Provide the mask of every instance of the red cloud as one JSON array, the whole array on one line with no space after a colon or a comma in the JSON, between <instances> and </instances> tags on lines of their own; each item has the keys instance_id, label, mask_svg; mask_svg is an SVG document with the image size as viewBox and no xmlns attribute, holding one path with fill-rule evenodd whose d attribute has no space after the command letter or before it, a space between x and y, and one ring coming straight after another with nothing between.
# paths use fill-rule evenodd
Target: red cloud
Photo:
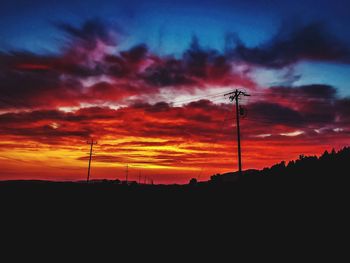
<instances>
[{"instance_id":1,"label":"red cloud","mask_svg":"<svg viewBox=\"0 0 350 263\"><path fill-rule=\"evenodd\" d=\"M149 96L155 97L165 89L178 93L192 93L199 88L203 89L213 86L238 85L252 88L256 85L247 74L235 70L229 58L217 51L202 48L197 41L193 42L189 49L180 58L161 56L151 53L146 45L141 44L124 51L117 51L117 42L111 29L100 20L91 20L84 23L80 29L66 24L61 24L57 26L67 34L67 40L63 49L55 54L44 55L27 52L20 52L0 53L0 80L1 84L0 89L1 96L0 109L26 108L31 109L54 109L60 106L78 106L83 103L87 104L110 103L114 104L124 102L125 98L132 96L138 96L142 98Z\"/></svg>"},{"instance_id":2,"label":"red cloud","mask_svg":"<svg viewBox=\"0 0 350 263\"><path fill-rule=\"evenodd\" d=\"M99 141L95 153L94 162L103 165L115 164L123 166L124 162L139 167L173 167L176 174L191 177L190 169L200 169L205 168L208 177L214 173L234 169L236 147L235 140L235 130L233 119L224 122L224 117L229 113L232 105L226 104L215 104L206 100L202 100L179 107L173 107L167 103L147 104L136 104L125 108L115 109L97 107L80 109L74 112L64 112L56 110L0 114L0 135L3 141L22 143L22 150L30 150L32 143L36 143L38 151L46 145L55 145L57 149L67 149L81 157L71 160L80 165L86 158L83 149L87 138L93 137ZM310 154L321 151L332 146L341 146L346 142L349 131L348 126L336 126L336 119L329 123L309 121L305 119L298 120L305 113L297 112L298 119L292 122L278 118L282 111L271 117L272 111L260 112L259 118L255 119L253 112L263 109L254 104L246 106L251 109L252 116L242 120L242 140L244 167L262 167L286 159L296 158L300 153ZM15 149L10 143L1 147L3 151L10 151ZM300 135L289 137L282 134L289 134L293 135L297 131L301 131ZM309 125L319 129L319 133L310 128ZM343 114L341 106L337 114ZM109 173L105 174L99 176L109 177ZM167 173L162 170L154 173ZM292 137L293 144L289 145Z\"/></svg>"}]
</instances>

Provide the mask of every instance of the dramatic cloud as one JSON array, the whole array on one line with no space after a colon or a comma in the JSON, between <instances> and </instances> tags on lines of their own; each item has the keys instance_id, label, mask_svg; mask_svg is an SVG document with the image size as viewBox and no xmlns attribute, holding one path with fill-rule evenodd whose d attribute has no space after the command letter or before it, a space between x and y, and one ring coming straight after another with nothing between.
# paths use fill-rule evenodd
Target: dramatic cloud
<instances>
[{"instance_id":1,"label":"dramatic cloud","mask_svg":"<svg viewBox=\"0 0 350 263\"><path fill-rule=\"evenodd\" d=\"M336 100L335 107L337 110L336 114L339 122L343 121L348 123L349 125L350 123L350 98L346 98L342 99Z\"/></svg>"},{"instance_id":2,"label":"dramatic cloud","mask_svg":"<svg viewBox=\"0 0 350 263\"><path fill-rule=\"evenodd\" d=\"M248 75L249 70L240 70L239 63L243 61L248 69L256 64L263 66L280 68L291 64L303 59L348 62L349 52L345 45L332 36L319 24L313 24L293 31L288 34L282 31L269 43L253 49L247 48L241 43L231 52L220 52L216 50L203 48L195 37L189 47L179 59L171 56L161 56L151 53L145 44L136 45L128 50L118 51L117 46L117 33L108 25L99 20L89 20L79 28L64 23L57 26L66 33L67 40L61 51L57 54L50 54L44 55L27 52L18 52L0 53L0 89L1 95L0 108L4 109L13 108L55 108L61 106L71 107L80 105L84 103L97 104L102 102L116 104L125 104L126 100L132 96L158 96L164 88L181 94L192 93L197 89L205 89L211 86L240 86L254 89L258 86ZM324 92L316 87L317 92ZM309 88L304 93L313 91Z\"/></svg>"},{"instance_id":3,"label":"dramatic cloud","mask_svg":"<svg viewBox=\"0 0 350 263\"><path fill-rule=\"evenodd\" d=\"M276 103L262 102L257 102L250 105L249 110L254 118L258 120L267 121L272 123L270 124L285 124L291 126L303 124L304 121L301 114L297 111L285 106Z\"/></svg>"},{"instance_id":4,"label":"dramatic cloud","mask_svg":"<svg viewBox=\"0 0 350 263\"><path fill-rule=\"evenodd\" d=\"M50 136L54 137L81 136L81 141L90 136L104 137L109 136L116 137L130 136L148 138L161 138L168 142L192 140L198 142L218 142L225 143L231 140L232 118L224 118L231 112L231 104L215 104L208 100L200 100L176 107L163 101L155 104L138 103L119 109L113 109L106 107L96 107L82 108L73 112L65 112L57 110L44 110L14 113L8 113L0 115L0 134L9 135L23 136L27 139L41 140L41 135L45 139ZM248 116L242 119L242 124L245 128L245 134L249 137L265 133L273 133L280 134L289 132L296 129L306 132L327 128L348 129L349 103L348 99L337 98L336 91L333 87L325 85L310 85L312 86L289 87L271 87L265 91L265 97L261 96L262 100L250 102L244 106L248 111ZM156 146L159 142L151 144L140 142L133 145ZM269 98L271 94L275 95L269 102L264 98ZM131 142L120 144L126 146ZM266 125L271 126L266 131Z\"/></svg>"},{"instance_id":5,"label":"dramatic cloud","mask_svg":"<svg viewBox=\"0 0 350 263\"><path fill-rule=\"evenodd\" d=\"M323 24L319 23L306 24L308 25L295 28L291 28L286 26L282 26L278 33L272 40L257 47L252 48L245 46L243 42L238 41L233 53L233 55L242 60L247 62L266 67L275 68L281 68L295 63L302 60L309 60L348 63L350 63L350 51L349 46L331 33L327 29Z\"/></svg>"},{"instance_id":6,"label":"dramatic cloud","mask_svg":"<svg viewBox=\"0 0 350 263\"><path fill-rule=\"evenodd\" d=\"M16 169L18 162L30 160L42 168L43 164L60 163L63 169L70 167L83 172L87 158L86 139L93 138L99 142L95 147L94 163L101 177L106 177L107 167L109 175L122 170L125 164L134 165L138 169L154 169L172 178L176 175L194 176L189 171L196 173L206 167L208 177L214 173L231 170L235 162L235 114L233 105L223 99L223 95L229 88L246 87L252 97L240 99L243 114L241 118L243 152L245 168L260 167L304 154L317 152L333 146L342 146L348 141L350 108L349 98L341 97L336 88L325 84L290 86L261 87L251 79L250 74L255 67L282 68L304 59L343 62L348 64L348 51L343 44L330 36L320 25L312 25L285 34L281 32L268 44L252 49L240 44L234 49L223 52L201 46L195 37L188 49L178 56L172 55L162 56L153 52L146 44L140 44L121 51L118 45L118 32L100 20L91 20L79 27L61 23L56 26L65 33L65 44L55 54L39 54L28 52L0 52L0 154L6 157L6 168ZM285 146L290 143L292 137L294 142L286 151ZM181 99L173 101L178 95Z\"/></svg>"},{"instance_id":7,"label":"dramatic cloud","mask_svg":"<svg viewBox=\"0 0 350 263\"><path fill-rule=\"evenodd\" d=\"M338 125L347 126L346 117L348 99L338 97L337 91L334 87L327 85L304 85L306 86L286 87L272 87L259 94L262 101L253 102L248 108L249 108L250 117L258 121L260 120L274 124L283 124L291 126L306 128L316 128L321 126L334 125Z\"/></svg>"},{"instance_id":8,"label":"dramatic cloud","mask_svg":"<svg viewBox=\"0 0 350 263\"><path fill-rule=\"evenodd\" d=\"M34 55L26 53L16 53L14 54L0 54L0 80L1 84L0 89L1 95L0 104L0 108L33 108L43 106L54 107L58 105L66 105L67 97L71 104L77 104L77 100L80 96L82 91L82 86L79 81L73 78L62 78L61 74L55 70L51 70L51 66L47 62L51 58L43 57L36 57L37 61L28 62L31 60L35 60ZM23 62L16 62L23 58Z\"/></svg>"},{"instance_id":9,"label":"dramatic cloud","mask_svg":"<svg viewBox=\"0 0 350 263\"><path fill-rule=\"evenodd\" d=\"M2 97L0 104L0 108L4 109L13 108L54 108L60 106L78 106L82 103L96 104L100 102L121 103L130 96L156 96L164 88L185 94L192 93L199 88L204 89L214 85L235 85L249 87L257 86L244 72L240 72L234 69L233 62L216 50L203 49L195 38L189 48L180 58L168 56L163 57L150 52L148 47L144 44L137 45L127 50L119 51L116 32L108 25L97 19L88 21L80 28L67 24L58 24L57 27L66 33L66 41L57 54L48 54L44 55L28 52L0 52L0 79L1 83L0 90Z\"/></svg>"},{"instance_id":10,"label":"dramatic cloud","mask_svg":"<svg viewBox=\"0 0 350 263\"><path fill-rule=\"evenodd\" d=\"M231 104L215 104L207 100L200 100L177 108L165 102L153 104L142 103L118 109L97 107L83 108L70 113L57 110L44 110L25 112L0 114L0 135L2 139L0 150L8 152L26 151L35 153L39 150L46 154L48 146L52 155L58 149L57 156L61 156L63 151L68 160L77 165L85 165L87 149L86 141L90 136L99 142L95 149L94 162L95 166L112 166L123 167L125 163L144 169L163 169L184 170L189 177L191 169L197 170L206 167L207 176L218 171L232 169L235 145L235 134L234 119L225 117L233 115ZM305 112L301 111L310 103L306 99L299 109L283 105L283 101L278 102L254 102L244 105L249 111L247 118L241 119L242 129L243 156L247 167L261 167L289 157L291 153L315 153L316 147L320 151L336 142L342 145L348 138L349 126L339 122L339 116L346 116L348 109L346 100L336 99L333 107L327 110L335 110L335 114L328 122L307 118L310 114L309 109ZM290 143L290 137L293 137L293 146L289 146L288 151L282 151L283 146ZM19 149L10 145L14 141L22 145ZM316 109L311 112L315 114L325 109Z\"/></svg>"},{"instance_id":11,"label":"dramatic cloud","mask_svg":"<svg viewBox=\"0 0 350 263\"><path fill-rule=\"evenodd\" d=\"M99 41L107 45L115 46L117 41L117 36L114 31L119 31L119 29L115 27L113 29L103 21L99 19L92 19L87 21L83 24L81 28L75 27L69 24L65 23L57 23L56 26L63 31L69 36L72 41L76 41L87 49L94 50L97 46Z\"/></svg>"}]
</instances>

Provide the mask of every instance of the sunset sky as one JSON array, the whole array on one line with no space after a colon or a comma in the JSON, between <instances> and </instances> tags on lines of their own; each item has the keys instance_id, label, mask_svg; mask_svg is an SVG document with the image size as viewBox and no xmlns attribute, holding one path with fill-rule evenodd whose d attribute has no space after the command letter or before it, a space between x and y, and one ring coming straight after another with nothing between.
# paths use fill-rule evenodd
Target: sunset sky
<instances>
[{"instance_id":1,"label":"sunset sky","mask_svg":"<svg viewBox=\"0 0 350 263\"><path fill-rule=\"evenodd\" d=\"M234 0L122 1L75 1L13 0L0 4L0 180L23 179L68 180L85 180L90 149L86 141L92 138L98 142L93 149L91 179L124 179L127 164L130 180L138 180L139 175L153 179L155 183L185 183L194 177L204 181L214 174L237 170L237 148L234 104L222 95L237 88L252 95L239 100L248 113L241 120L243 169L263 168L284 160L297 159L300 154L319 155L324 151L349 146L350 122L350 2L345 0L316 1L257 0L238 1Z\"/></svg>"}]
</instances>

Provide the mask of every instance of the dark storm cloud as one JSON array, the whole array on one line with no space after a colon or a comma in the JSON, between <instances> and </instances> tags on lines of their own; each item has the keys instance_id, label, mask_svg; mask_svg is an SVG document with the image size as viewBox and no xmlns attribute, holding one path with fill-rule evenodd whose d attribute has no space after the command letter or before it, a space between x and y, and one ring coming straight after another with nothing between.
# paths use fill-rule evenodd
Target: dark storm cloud
<instances>
[{"instance_id":1,"label":"dark storm cloud","mask_svg":"<svg viewBox=\"0 0 350 263\"><path fill-rule=\"evenodd\" d=\"M32 138L36 140L43 141L49 138L66 137L74 137L87 138L91 135L91 131L83 129L79 130L65 130L55 129L48 125L43 125L45 126L35 127L28 127L20 128L12 129L14 128L1 127L0 130L0 134L3 135L19 136L24 137Z\"/></svg>"},{"instance_id":2,"label":"dark storm cloud","mask_svg":"<svg viewBox=\"0 0 350 263\"><path fill-rule=\"evenodd\" d=\"M48 55L43 55L30 52L22 51L15 51L11 52L5 53L0 53L0 67L4 70L15 70L25 72L31 72L29 71L38 72L49 71L54 72L57 74L65 74L70 75L76 77L86 77L100 75L103 73L101 66L97 64L92 67L87 66L79 61L74 57L74 53L70 53L70 56L66 56L65 54L57 55L50 54Z\"/></svg>"},{"instance_id":3,"label":"dark storm cloud","mask_svg":"<svg viewBox=\"0 0 350 263\"><path fill-rule=\"evenodd\" d=\"M65 112L57 110L40 110L32 111L16 112L5 113L0 115L0 124L5 125L20 125L29 123L33 125L37 123L44 122L50 123L55 122L69 122L79 124L77 123L93 120L105 120L116 119L120 117L122 113L118 111L105 107L91 107L80 109L74 112Z\"/></svg>"},{"instance_id":4,"label":"dark storm cloud","mask_svg":"<svg viewBox=\"0 0 350 263\"><path fill-rule=\"evenodd\" d=\"M287 26L282 26L276 36L271 40L259 46L251 48L246 46L241 42L237 40L237 45L232 54L238 59L261 66L272 68L281 68L295 63L302 60L326 61L333 62L350 63L350 50L349 45L342 41L328 30L324 24L320 23L307 24L307 25L295 28L291 28Z\"/></svg>"},{"instance_id":5,"label":"dark storm cloud","mask_svg":"<svg viewBox=\"0 0 350 263\"><path fill-rule=\"evenodd\" d=\"M121 163L125 162L125 156L124 158L122 157L107 155L98 155L94 156L94 161L100 162L113 163L119 162ZM76 159L78 160L87 161L91 157L87 156L83 156L85 157L80 157Z\"/></svg>"},{"instance_id":6,"label":"dark storm cloud","mask_svg":"<svg viewBox=\"0 0 350 263\"><path fill-rule=\"evenodd\" d=\"M168 103L162 102L154 104L142 103L137 103L130 106L118 109L113 109L106 107L97 107L83 108L73 112L64 112L57 110L42 110L0 114L0 134L4 136L16 136L20 138L26 138L41 142L48 142L52 138L73 137L82 140L92 135L99 137L110 136L130 136L162 139L166 142L128 142L118 145L122 147L140 147L170 145L176 145L188 140L198 142L222 143L232 141L232 130L233 120L223 120L230 112L232 105L226 104L215 104L208 100L199 100L179 107L175 107ZM281 95L268 101L261 95L261 101L257 101L247 104L248 116L242 119L244 133L246 137L269 133L277 134L288 133L297 130L308 134L312 133L316 136L315 129L322 129L322 134L335 128L339 131L347 131L349 123L349 110L350 102L348 98L338 98L332 86L320 86L280 87L273 87L274 93ZM303 92L303 96L295 97L291 94L299 94ZM330 100L325 99L330 95L334 97ZM267 94L272 90L267 90Z\"/></svg>"},{"instance_id":7,"label":"dark storm cloud","mask_svg":"<svg viewBox=\"0 0 350 263\"><path fill-rule=\"evenodd\" d=\"M70 113L65 113L61 111L53 110L42 110L38 111L25 112L11 113L7 113L0 115L0 123L4 124L8 124L12 123L16 124L20 124L24 122L29 122L33 123L39 121L45 120L52 121L60 121L64 120L71 121L79 121L83 119L79 116L76 116Z\"/></svg>"},{"instance_id":8,"label":"dark storm cloud","mask_svg":"<svg viewBox=\"0 0 350 263\"><path fill-rule=\"evenodd\" d=\"M65 23L57 24L57 27L65 32L67 38L62 48L58 53L44 55L28 52L16 52L0 53L0 91L1 95L0 104L0 109L26 108L30 109L55 108L62 106L78 106L83 103L119 102L131 96L139 95L148 96L158 94L163 87L170 88L181 86L182 92L191 92L195 89L209 85L228 85L235 84L251 87L256 85L248 76L234 73L229 60L218 51L202 48L195 37L190 46L179 59L169 56L163 57L150 52L148 47L143 43L122 51L117 51L116 33L111 26L98 19L86 21L80 28ZM90 86L83 81L89 78L100 78L105 76L110 80L93 82ZM106 47L98 44L110 45L114 52L108 51Z\"/></svg>"},{"instance_id":9,"label":"dark storm cloud","mask_svg":"<svg viewBox=\"0 0 350 263\"><path fill-rule=\"evenodd\" d=\"M192 137L205 139L213 137L218 130L217 122L222 122L222 114L225 112L226 106L215 105L208 101L206 102L202 101L195 104L194 103L181 107L173 107L164 102L152 105L148 104L141 105L137 105L116 110L108 108L95 107L85 108L72 112L64 112L57 110L44 110L28 112L24 112L0 114L0 135L27 137L37 141L46 140L51 137L62 137L66 136L70 137L74 136L83 139L93 133L98 136L104 136L108 135L113 136L145 136L151 138L175 138L170 140L166 139L167 143L176 144L183 138L188 138L190 133ZM147 143L141 142L140 145L147 146L160 146L161 144L151 142ZM211 114L207 113L210 109Z\"/></svg>"},{"instance_id":10,"label":"dark storm cloud","mask_svg":"<svg viewBox=\"0 0 350 263\"><path fill-rule=\"evenodd\" d=\"M335 106L337 110L336 112L338 118L339 116L340 121L344 121L348 123L349 126L350 124L350 98L345 98L341 99L337 100Z\"/></svg>"},{"instance_id":11,"label":"dark storm cloud","mask_svg":"<svg viewBox=\"0 0 350 263\"><path fill-rule=\"evenodd\" d=\"M178 145L183 141L177 140L167 140L162 142L146 141L140 141L142 142L135 141L119 143L115 145L116 147L123 146L141 147L154 147L172 145Z\"/></svg>"},{"instance_id":12,"label":"dark storm cloud","mask_svg":"<svg viewBox=\"0 0 350 263\"><path fill-rule=\"evenodd\" d=\"M349 98L343 98L339 97L336 88L329 85L303 85L305 86L287 87L289 86L272 87L266 90L262 96L262 101L252 103L247 106L249 111L247 115L255 120L265 122L271 124L281 124L303 128L309 127L320 127L330 125L337 125L348 126L347 122L349 113Z\"/></svg>"},{"instance_id":13,"label":"dark storm cloud","mask_svg":"<svg viewBox=\"0 0 350 263\"><path fill-rule=\"evenodd\" d=\"M131 63L136 63L140 62L146 58L148 51L148 47L144 44L139 44L126 51L122 51L120 54L124 59Z\"/></svg>"},{"instance_id":14,"label":"dark storm cloud","mask_svg":"<svg viewBox=\"0 0 350 263\"><path fill-rule=\"evenodd\" d=\"M162 87L163 86L167 86L190 85L196 83L187 75L183 64L181 60L178 60L174 58L167 58L147 68L143 74L143 77L148 84Z\"/></svg>"},{"instance_id":15,"label":"dark storm cloud","mask_svg":"<svg viewBox=\"0 0 350 263\"><path fill-rule=\"evenodd\" d=\"M267 121L272 125L277 124L285 124L291 126L297 126L304 123L303 117L299 112L288 107L276 103L262 102L257 102L249 105L249 113L254 118L258 120Z\"/></svg>"},{"instance_id":16,"label":"dark storm cloud","mask_svg":"<svg viewBox=\"0 0 350 263\"><path fill-rule=\"evenodd\" d=\"M304 59L348 62L348 48L327 32L321 24L313 24L286 33L281 31L271 42L254 49L246 47L241 43L234 50L223 52L201 46L198 39L194 37L188 49L178 58L171 56L160 56L151 52L145 44L136 45L127 50L110 52L97 44L101 42L116 49L117 45L113 30L108 24L96 19L85 22L80 28L67 24L57 25L66 33L68 40L65 47L57 54L42 55L28 52L18 52L0 53L0 109L11 109L15 108L24 109L51 109L63 106L78 106L82 103L123 102L131 96L141 95L141 103L147 103L147 97L159 94L162 88L170 88L180 92L190 93L199 88L215 85L236 85L255 89L256 85L245 72L236 72L235 63L243 61L269 67L283 67ZM296 88L274 87L269 90L274 97L279 96L335 99L336 93L335 89L326 85L311 85L298 88L298 93L294 92ZM89 84L83 81L91 78L99 79ZM160 104L154 110L165 109ZM314 102L313 106L325 108L324 104L319 106ZM210 118L198 114L198 118ZM100 79L108 76L108 81Z\"/></svg>"},{"instance_id":17,"label":"dark storm cloud","mask_svg":"<svg viewBox=\"0 0 350 263\"><path fill-rule=\"evenodd\" d=\"M137 80L138 78L137 76L141 70L142 63L148 58L149 54L148 48L145 44L142 44L131 47L129 50L122 51L118 54L106 54L104 58L104 62L106 67L104 74L112 76L118 78L123 78L133 80Z\"/></svg>"},{"instance_id":18,"label":"dark storm cloud","mask_svg":"<svg viewBox=\"0 0 350 263\"><path fill-rule=\"evenodd\" d=\"M337 89L330 85L320 84L312 84L310 85L306 85L293 87L283 86L278 86L272 87L267 91L268 95L293 98L298 97L296 98L315 99L326 99L330 100L335 98L337 94Z\"/></svg>"},{"instance_id":19,"label":"dark storm cloud","mask_svg":"<svg viewBox=\"0 0 350 263\"><path fill-rule=\"evenodd\" d=\"M0 63L0 108L31 108L39 106L45 107L46 106L50 107L62 104L64 99L68 98L72 104L76 104L81 90L81 85L75 78L68 78L62 79L60 73L50 69L50 57L36 57L32 54L22 53L4 54L3 52L0 56L2 60Z\"/></svg>"},{"instance_id":20,"label":"dark storm cloud","mask_svg":"<svg viewBox=\"0 0 350 263\"><path fill-rule=\"evenodd\" d=\"M144 76L147 82L153 85L161 86L182 85L198 85L202 80L208 83L212 83L224 81L232 77L231 66L231 61L218 51L201 47L198 39L194 37L189 47L183 54L182 59L168 58L164 58L158 61L148 68L147 69Z\"/></svg>"},{"instance_id":21,"label":"dark storm cloud","mask_svg":"<svg viewBox=\"0 0 350 263\"><path fill-rule=\"evenodd\" d=\"M334 122L337 114L337 110L338 110L335 106L338 100L337 95L337 90L333 87L329 85L303 85L305 86L289 87L272 87L269 92L270 96L274 96L277 101L281 99L290 104L295 104L294 106L301 112L306 123L314 124L318 123L320 124L324 123L325 124Z\"/></svg>"},{"instance_id":22,"label":"dark storm cloud","mask_svg":"<svg viewBox=\"0 0 350 263\"><path fill-rule=\"evenodd\" d=\"M215 50L209 49L205 49L199 44L199 40L195 37L194 37L190 46L189 49L184 52L183 59L187 72L192 76L206 80L215 80L220 79L226 77L230 75L231 68L231 64L229 60L222 54Z\"/></svg>"},{"instance_id":23,"label":"dark storm cloud","mask_svg":"<svg viewBox=\"0 0 350 263\"><path fill-rule=\"evenodd\" d=\"M112 46L116 45L117 39L110 26L106 24L106 22L100 19L96 18L85 21L81 27L75 27L70 24L66 23L56 23L56 27L61 30L67 34L70 40L76 40L82 44L86 48L90 50L96 48L97 41L100 41L107 45L111 45ZM118 28L114 27L114 31ZM117 31L120 31L119 27Z\"/></svg>"}]
</instances>

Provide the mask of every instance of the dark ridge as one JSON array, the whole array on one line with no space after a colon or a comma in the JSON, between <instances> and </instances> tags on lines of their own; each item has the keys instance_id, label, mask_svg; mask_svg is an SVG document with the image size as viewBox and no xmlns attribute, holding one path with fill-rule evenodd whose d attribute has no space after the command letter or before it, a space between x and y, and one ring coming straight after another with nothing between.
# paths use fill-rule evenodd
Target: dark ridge
<instances>
[{"instance_id":1,"label":"dark ridge","mask_svg":"<svg viewBox=\"0 0 350 263\"><path fill-rule=\"evenodd\" d=\"M276 233L282 235L285 240L292 236L296 237L297 242L302 241L302 235L309 233L315 239L328 233L341 233L348 225L348 206L349 194L347 180L349 173L350 147L346 147L338 152L324 153L321 157L301 155L299 159L288 163L283 162L262 170L246 170L241 177L236 172L213 176L209 182L199 182L195 179L191 179L188 185L141 185L134 182L128 183L108 180L85 182L6 181L0 182L0 205L2 225L10 231L10 236L15 237L18 232L16 241L21 240L24 232L30 239L37 236L39 230L44 231L51 239L63 234L65 240L77 229L81 229L83 239L93 232L114 233L113 238L120 237L138 236L146 230L147 244L158 231L171 239L172 234L182 233L181 240L192 236L200 239L210 233L223 234L230 230L235 237L240 231L242 235L262 233L263 243ZM51 234L56 229L55 235ZM164 241L163 237L158 240ZM280 238L274 240L279 242Z\"/></svg>"},{"instance_id":2,"label":"dark ridge","mask_svg":"<svg viewBox=\"0 0 350 263\"><path fill-rule=\"evenodd\" d=\"M232 172L213 175L209 181L203 182L198 182L193 177L187 185L151 185L139 184L135 181L125 182L118 180L93 180L88 183L83 181L69 182L61 182L32 180L0 181L0 188L1 194L18 192L35 193L44 193L49 195L62 194L75 194L82 191L83 195L88 195L93 192L97 192L102 195L110 194L115 195L136 195L140 194L153 195L168 195L180 193L195 193L202 194L211 191L223 193L236 194L253 189L257 192L265 192L265 190L277 191L281 190L302 189L315 190L315 187L328 187L332 186L337 187L341 187L346 180L349 173L350 147L345 147L337 152L333 149L330 153L325 151L321 157L300 155L299 159L287 163L283 161L268 168L257 170L252 169L244 171L241 176L236 172Z\"/></svg>"},{"instance_id":3,"label":"dark ridge","mask_svg":"<svg viewBox=\"0 0 350 263\"><path fill-rule=\"evenodd\" d=\"M349 175L350 167L349 163L350 157L350 147L345 147L337 152L333 149L330 153L326 150L320 157L314 156L308 156L300 155L299 159L288 162L288 164L284 161L274 165L269 168L265 168L261 170L247 170L242 172L242 176L239 176L238 172L213 175L208 183L222 183L236 181L240 183L278 184L291 183L291 184L296 183L301 186L303 185L334 184L338 184L345 181Z\"/></svg>"}]
</instances>

